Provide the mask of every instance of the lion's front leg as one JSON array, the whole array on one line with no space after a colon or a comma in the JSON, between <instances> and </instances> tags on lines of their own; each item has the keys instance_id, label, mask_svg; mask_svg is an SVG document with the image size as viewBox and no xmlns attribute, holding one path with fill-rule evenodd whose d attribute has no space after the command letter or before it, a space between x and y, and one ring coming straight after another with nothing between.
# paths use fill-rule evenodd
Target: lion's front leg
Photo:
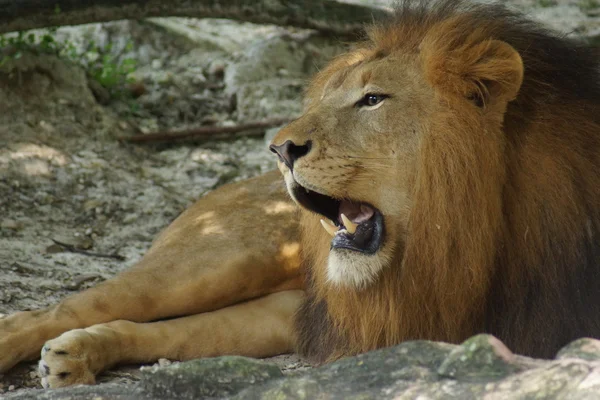
<instances>
[{"instance_id":1,"label":"lion's front leg","mask_svg":"<svg viewBox=\"0 0 600 400\"><path fill-rule=\"evenodd\" d=\"M19 313L0 320L0 372L7 370L19 361L36 357L45 342L67 331L118 320L145 322L166 318L190 315L219 309L240 302L280 291L302 288L302 279L299 269L299 243L295 207L287 195L279 174L274 172L243 182L225 186L207 195L187 210L162 233L142 260L132 268L95 287L69 297L57 305L41 311Z\"/></svg>"},{"instance_id":2,"label":"lion's front leg","mask_svg":"<svg viewBox=\"0 0 600 400\"><path fill-rule=\"evenodd\" d=\"M93 384L98 373L116 364L151 362L161 358L181 360L232 354L254 357L266 357L293 351L295 344L293 329L293 315L303 299L303 292L297 290L277 293L215 311L191 316L153 323L137 323L121 320L70 331L46 343L43 348L39 368L43 386L53 388L79 384Z\"/></svg>"}]
</instances>

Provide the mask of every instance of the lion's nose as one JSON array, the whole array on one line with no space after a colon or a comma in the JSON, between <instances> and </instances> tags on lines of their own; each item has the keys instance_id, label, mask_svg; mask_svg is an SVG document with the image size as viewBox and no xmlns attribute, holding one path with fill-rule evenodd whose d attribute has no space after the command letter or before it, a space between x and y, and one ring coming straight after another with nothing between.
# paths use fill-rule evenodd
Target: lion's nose
<instances>
[{"instance_id":1,"label":"lion's nose","mask_svg":"<svg viewBox=\"0 0 600 400\"><path fill-rule=\"evenodd\" d=\"M269 148L273 153L277 154L281 161L291 170L292 170L295 162L300 158L304 156L309 153L312 144L310 140L303 145L298 145L294 144L291 140L286 140L283 144L279 145L270 145Z\"/></svg>"}]
</instances>

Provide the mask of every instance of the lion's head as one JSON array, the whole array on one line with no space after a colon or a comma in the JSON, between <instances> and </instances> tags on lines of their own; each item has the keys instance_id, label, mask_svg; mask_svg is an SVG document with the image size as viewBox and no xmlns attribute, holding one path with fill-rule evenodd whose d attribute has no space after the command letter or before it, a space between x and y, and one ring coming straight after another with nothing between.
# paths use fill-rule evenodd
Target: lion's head
<instances>
[{"instance_id":1,"label":"lion's head","mask_svg":"<svg viewBox=\"0 0 600 400\"><path fill-rule=\"evenodd\" d=\"M514 99L520 87L523 75L523 65L518 52L506 43L491 39L486 31L472 32L464 31L462 17L449 19L417 39L411 36L417 32L399 32L396 25L392 29L374 28L371 32L371 42L333 62L314 79L308 90L304 115L279 133L270 148L280 156L280 163L290 194L302 206L320 215L325 230L309 233L332 245L328 255L327 279L333 285L361 288L371 284L404 251L411 213L421 185L426 185L427 196L438 185L446 186L448 182L421 181L418 170L424 178L423 163L432 164L430 151L436 151L435 157L445 157L430 146L443 147L446 158L463 157L469 142L473 142L469 153L496 154L504 112L508 102ZM440 168L448 168L447 176L460 181L459 165L451 165L442 159L435 160ZM455 229L439 226L440 230ZM502 162L490 159L483 162ZM447 142L459 139L455 144Z\"/></svg>"},{"instance_id":2,"label":"lion's head","mask_svg":"<svg viewBox=\"0 0 600 400\"><path fill-rule=\"evenodd\" d=\"M433 111L431 105L434 93L427 85L414 57L404 57L402 61L389 57L378 57L371 51L359 51L337 61L332 68L325 70L317 80L322 86L312 83L305 114L280 133L271 147L281 155L281 165L290 194L299 204L320 215L315 220L314 226L322 219L324 227L309 235L331 245L328 257L327 278L330 284L360 288L372 283L383 269L390 265L398 249L403 247L410 212L420 136L428 128L422 124ZM339 63L347 64L344 68L339 68Z\"/></svg>"},{"instance_id":3,"label":"lion's head","mask_svg":"<svg viewBox=\"0 0 600 400\"><path fill-rule=\"evenodd\" d=\"M567 232L577 238L582 230L562 213L581 211L580 206L557 196L556 187L574 190L571 173L581 149L573 147L587 140L600 152L598 127L590 110L598 110L598 83L585 84L582 75L590 79L596 60L589 54L578 53L576 44L553 36L499 6L467 6L461 1L403 2L391 23L372 26L367 40L354 50L336 59L316 76L307 90L304 114L277 134L270 149L279 156L279 165L292 198L306 210L303 219L305 257L311 265L312 313L323 313L331 327L327 341L337 342L327 351L347 354L414 338L458 341L473 333L491 329L485 313L489 311L492 292L504 313L509 294L505 289L531 291L528 283L545 284L537 269L549 260L565 263L567 259L554 259L545 235L552 232L560 242ZM543 303L558 288L555 275L548 293L542 293ZM581 104L565 116L564 102ZM583 163L600 167L598 154ZM556 59L571 57L563 71ZM580 129L569 125L576 118L586 126ZM591 188L599 179L577 182ZM541 213L535 207L544 207L544 201L553 202ZM593 140L586 136L592 126L595 130ZM595 96L596 103L578 97ZM594 200L600 200L598 189L594 189ZM562 155L557 146L566 145ZM549 168L541 173L535 168Z\"/></svg>"}]
</instances>

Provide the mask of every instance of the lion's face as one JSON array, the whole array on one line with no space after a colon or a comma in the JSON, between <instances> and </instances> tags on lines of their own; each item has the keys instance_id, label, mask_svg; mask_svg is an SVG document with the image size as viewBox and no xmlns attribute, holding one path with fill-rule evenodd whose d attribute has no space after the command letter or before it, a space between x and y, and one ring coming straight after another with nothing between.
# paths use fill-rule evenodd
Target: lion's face
<instances>
[{"instance_id":1,"label":"lion's face","mask_svg":"<svg viewBox=\"0 0 600 400\"><path fill-rule=\"evenodd\" d=\"M317 214L314 218L322 218L323 228L310 234L330 242L327 270L327 278L332 284L361 287L370 283L389 265L404 243L410 211L420 138L427 129L426 122L433 109L434 92L426 83L417 58L410 55L401 54L378 58L364 52L351 54L324 70L309 89L304 115L286 127L274 139L270 149L279 155L279 167L284 176L290 194L299 205Z\"/></svg>"}]
</instances>

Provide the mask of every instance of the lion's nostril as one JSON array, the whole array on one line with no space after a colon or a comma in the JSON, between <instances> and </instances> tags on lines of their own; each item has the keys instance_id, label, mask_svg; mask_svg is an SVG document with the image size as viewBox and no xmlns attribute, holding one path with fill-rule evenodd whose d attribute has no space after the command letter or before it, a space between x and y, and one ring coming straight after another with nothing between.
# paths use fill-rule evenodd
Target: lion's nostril
<instances>
[{"instance_id":1,"label":"lion's nostril","mask_svg":"<svg viewBox=\"0 0 600 400\"><path fill-rule=\"evenodd\" d=\"M311 149L312 143L311 141L307 141L304 145L298 146L292 144L290 147L290 153L291 155L294 159L294 161L304 156L309 153Z\"/></svg>"},{"instance_id":2,"label":"lion's nostril","mask_svg":"<svg viewBox=\"0 0 600 400\"><path fill-rule=\"evenodd\" d=\"M310 152L312 146L312 142L308 141L303 145L295 145L292 141L288 140L281 145L270 145L269 148L273 153L277 154L281 161L291 170L294 164L299 158L303 157Z\"/></svg>"}]
</instances>

